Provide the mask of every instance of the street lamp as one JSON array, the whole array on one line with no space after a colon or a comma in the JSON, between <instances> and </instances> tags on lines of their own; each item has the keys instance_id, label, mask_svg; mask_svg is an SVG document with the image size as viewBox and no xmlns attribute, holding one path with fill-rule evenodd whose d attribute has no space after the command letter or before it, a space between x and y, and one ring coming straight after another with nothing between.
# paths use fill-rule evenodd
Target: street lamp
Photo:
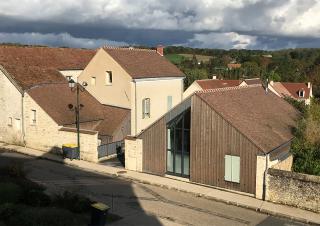
<instances>
[{"instance_id":1,"label":"street lamp","mask_svg":"<svg viewBox=\"0 0 320 226\"><path fill-rule=\"evenodd\" d=\"M70 88L72 92L76 92L77 97L76 100L76 106L73 106L73 104L68 104L68 108L73 111L75 111L76 119L77 137L77 144L79 155L79 160L80 158L80 110L85 106L79 103L79 95L80 91L83 92L85 91L85 88L88 84L85 82L81 83L83 84L81 85L77 82L76 82L72 79L71 78L68 82L69 88Z\"/></svg>"}]
</instances>

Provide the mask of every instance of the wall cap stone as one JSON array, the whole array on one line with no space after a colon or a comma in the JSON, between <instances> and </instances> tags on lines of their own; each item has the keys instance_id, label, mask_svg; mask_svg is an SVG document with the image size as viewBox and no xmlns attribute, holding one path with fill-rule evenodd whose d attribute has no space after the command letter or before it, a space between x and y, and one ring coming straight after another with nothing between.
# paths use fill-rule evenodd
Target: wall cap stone
<instances>
[{"instance_id":1,"label":"wall cap stone","mask_svg":"<svg viewBox=\"0 0 320 226\"><path fill-rule=\"evenodd\" d=\"M320 185L320 176L311 175L299 173L287 171L271 168L268 169L268 174L274 176L280 176L294 179L307 182L319 183Z\"/></svg>"}]
</instances>

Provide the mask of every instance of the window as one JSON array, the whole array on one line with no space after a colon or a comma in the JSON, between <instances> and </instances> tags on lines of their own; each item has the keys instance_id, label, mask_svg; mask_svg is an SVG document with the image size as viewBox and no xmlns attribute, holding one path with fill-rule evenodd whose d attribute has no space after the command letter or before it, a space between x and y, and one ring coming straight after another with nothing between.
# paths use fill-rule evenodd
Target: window
<instances>
[{"instance_id":1,"label":"window","mask_svg":"<svg viewBox=\"0 0 320 226\"><path fill-rule=\"evenodd\" d=\"M9 116L8 121L8 126L12 126L13 121L11 116L10 118Z\"/></svg>"},{"instance_id":2,"label":"window","mask_svg":"<svg viewBox=\"0 0 320 226\"><path fill-rule=\"evenodd\" d=\"M301 90L299 90L299 97L304 97L305 93L303 89Z\"/></svg>"},{"instance_id":3,"label":"window","mask_svg":"<svg viewBox=\"0 0 320 226\"><path fill-rule=\"evenodd\" d=\"M111 85L112 83L112 71L106 71L105 84L107 85Z\"/></svg>"},{"instance_id":4,"label":"window","mask_svg":"<svg viewBox=\"0 0 320 226\"><path fill-rule=\"evenodd\" d=\"M225 155L225 181L235 182L236 183L240 183L240 158L239 156Z\"/></svg>"},{"instance_id":5,"label":"window","mask_svg":"<svg viewBox=\"0 0 320 226\"><path fill-rule=\"evenodd\" d=\"M36 124L36 110L31 110L31 124L34 124L32 125Z\"/></svg>"},{"instance_id":6,"label":"window","mask_svg":"<svg viewBox=\"0 0 320 226\"><path fill-rule=\"evenodd\" d=\"M167 110L169 111L172 107L172 96L167 96Z\"/></svg>"},{"instance_id":7,"label":"window","mask_svg":"<svg viewBox=\"0 0 320 226\"><path fill-rule=\"evenodd\" d=\"M150 118L150 98L146 98L142 100L142 118Z\"/></svg>"},{"instance_id":8,"label":"window","mask_svg":"<svg viewBox=\"0 0 320 226\"><path fill-rule=\"evenodd\" d=\"M69 82L72 78L72 76L66 76L66 77Z\"/></svg>"},{"instance_id":9,"label":"window","mask_svg":"<svg viewBox=\"0 0 320 226\"><path fill-rule=\"evenodd\" d=\"M15 121L15 129L19 131L21 131L21 120L18 118L16 118Z\"/></svg>"},{"instance_id":10,"label":"window","mask_svg":"<svg viewBox=\"0 0 320 226\"><path fill-rule=\"evenodd\" d=\"M91 85L94 86L96 85L96 77L91 77Z\"/></svg>"}]
</instances>

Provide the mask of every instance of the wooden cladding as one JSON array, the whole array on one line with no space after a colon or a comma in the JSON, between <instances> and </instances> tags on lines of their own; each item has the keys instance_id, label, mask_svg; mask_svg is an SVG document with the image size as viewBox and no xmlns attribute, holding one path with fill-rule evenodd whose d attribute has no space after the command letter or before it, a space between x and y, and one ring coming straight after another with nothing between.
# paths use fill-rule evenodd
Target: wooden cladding
<instances>
[{"instance_id":1,"label":"wooden cladding","mask_svg":"<svg viewBox=\"0 0 320 226\"><path fill-rule=\"evenodd\" d=\"M191 117L191 135L190 168L190 180L199 183L211 185L240 191L255 194L256 167L256 156L259 151L259 149L253 144L235 128L230 123L225 120L201 99L195 95L192 98ZM224 180L225 172L225 155L240 156L240 183L229 182Z\"/></svg>"},{"instance_id":2,"label":"wooden cladding","mask_svg":"<svg viewBox=\"0 0 320 226\"><path fill-rule=\"evenodd\" d=\"M143 140L143 171L149 173L160 175L164 175L166 170L166 126L165 117L161 118L161 119L141 133L141 134L138 138Z\"/></svg>"}]
</instances>

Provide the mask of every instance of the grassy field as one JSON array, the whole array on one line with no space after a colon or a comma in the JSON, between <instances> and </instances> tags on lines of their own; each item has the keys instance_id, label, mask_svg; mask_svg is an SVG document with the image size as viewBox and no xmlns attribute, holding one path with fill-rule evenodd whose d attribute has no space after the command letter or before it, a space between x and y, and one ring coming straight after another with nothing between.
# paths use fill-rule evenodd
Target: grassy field
<instances>
[{"instance_id":1,"label":"grassy field","mask_svg":"<svg viewBox=\"0 0 320 226\"><path fill-rule=\"evenodd\" d=\"M170 61L175 64L178 64L182 62L183 60L188 59L192 59L193 55L194 54L168 54L164 56ZM200 55L196 55L197 60L200 62L202 61L203 62L207 63L212 57L213 56Z\"/></svg>"},{"instance_id":2,"label":"grassy field","mask_svg":"<svg viewBox=\"0 0 320 226\"><path fill-rule=\"evenodd\" d=\"M197 60L200 61L207 62L212 58L213 58L212 56L200 55L196 55ZM189 59L192 59L193 55L194 54L179 54L179 55Z\"/></svg>"},{"instance_id":3,"label":"grassy field","mask_svg":"<svg viewBox=\"0 0 320 226\"><path fill-rule=\"evenodd\" d=\"M178 64L182 62L182 61L186 59L185 57L179 54L168 54L164 56L171 62L175 64Z\"/></svg>"}]
</instances>

